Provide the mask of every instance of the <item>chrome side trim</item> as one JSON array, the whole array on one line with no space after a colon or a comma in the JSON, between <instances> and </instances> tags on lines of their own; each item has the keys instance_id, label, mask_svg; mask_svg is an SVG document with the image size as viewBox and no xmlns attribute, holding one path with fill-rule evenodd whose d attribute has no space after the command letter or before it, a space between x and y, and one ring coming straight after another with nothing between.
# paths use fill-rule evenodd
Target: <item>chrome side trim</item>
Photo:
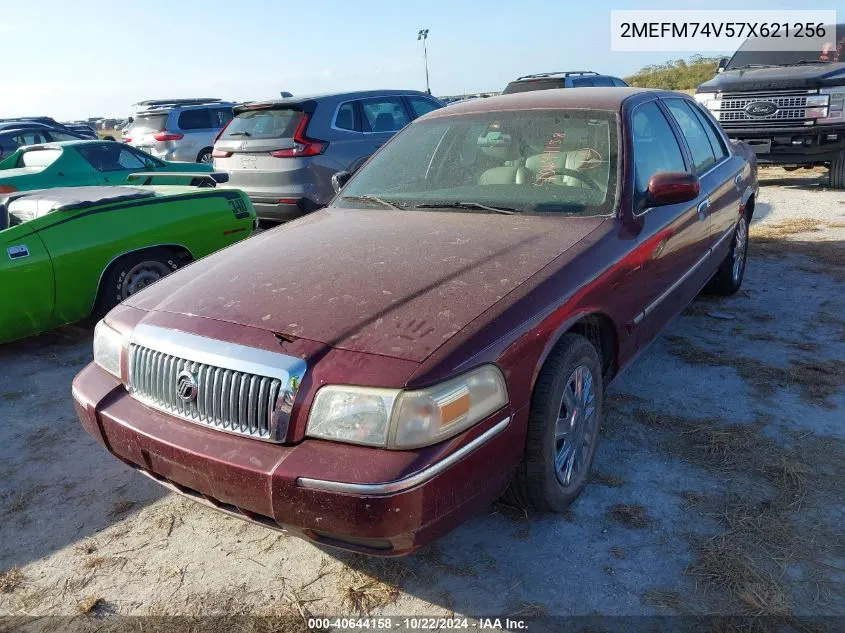
<instances>
[{"instance_id":1,"label":"chrome side trim","mask_svg":"<svg viewBox=\"0 0 845 633\"><path fill-rule=\"evenodd\" d=\"M331 481L301 477L296 480L297 485L303 488L337 493L370 496L382 496L404 491L424 483L435 477L503 431L509 425L510 415L464 446L433 465L405 478L396 481L373 484L361 484Z\"/></svg>"}]
</instances>

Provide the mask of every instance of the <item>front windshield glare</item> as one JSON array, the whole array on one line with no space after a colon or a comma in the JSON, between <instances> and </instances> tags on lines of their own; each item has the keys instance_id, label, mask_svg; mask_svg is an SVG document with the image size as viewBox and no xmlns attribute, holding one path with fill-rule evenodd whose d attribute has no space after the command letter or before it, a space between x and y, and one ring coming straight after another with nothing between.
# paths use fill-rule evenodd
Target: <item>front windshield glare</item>
<instances>
[{"instance_id":1,"label":"front windshield glare","mask_svg":"<svg viewBox=\"0 0 845 633\"><path fill-rule=\"evenodd\" d=\"M617 118L614 112L572 109L489 112L439 117L410 125L364 167L343 189L333 206L348 208L362 207L383 209L460 210L467 212L490 212L496 209L522 213L593 215L612 213L616 194L617 172Z\"/></svg>"}]
</instances>

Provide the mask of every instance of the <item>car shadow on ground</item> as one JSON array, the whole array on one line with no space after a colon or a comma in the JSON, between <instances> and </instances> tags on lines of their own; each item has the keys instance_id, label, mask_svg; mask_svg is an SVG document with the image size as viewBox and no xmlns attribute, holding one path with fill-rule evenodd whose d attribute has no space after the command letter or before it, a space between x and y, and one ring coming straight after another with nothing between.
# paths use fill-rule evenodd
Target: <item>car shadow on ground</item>
<instances>
[{"instance_id":1,"label":"car shadow on ground","mask_svg":"<svg viewBox=\"0 0 845 633\"><path fill-rule=\"evenodd\" d=\"M0 570L35 561L106 528L166 494L160 487L133 472L114 458L83 430L74 410L70 394L72 378L92 359L92 332L84 327L67 327L39 336L0 346L0 514L4 537L0 541Z\"/></svg>"},{"instance_id":2,"label":"car shadow on ground","mask_svg":"<svg viewBox=\"0 0 845 633\"><path fill-rule=\"evenodd\" d=\"M801 169L788 171L778 168L761 168L758 173L759 179L759 184L761 188L777 186L789 189L795 189L814 192L830 190L830 183L827 170L814 169L808 170Z\"/></svg>"}]
</instances>

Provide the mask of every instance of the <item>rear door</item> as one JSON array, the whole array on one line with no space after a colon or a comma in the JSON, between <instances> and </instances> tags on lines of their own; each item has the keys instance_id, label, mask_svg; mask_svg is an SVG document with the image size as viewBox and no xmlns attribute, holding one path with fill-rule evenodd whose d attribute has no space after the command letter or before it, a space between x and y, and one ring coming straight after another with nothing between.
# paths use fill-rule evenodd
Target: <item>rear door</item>
<instances>
[{"instance_id":1,"label":"rear door","mask_svg":"<svg viewBox=\"0 0 845 633\"><path fill-rule=\"evenodd\" d=\"M196 161L203 149L212 147L218 128L213 125L209 108L203 107L184 110L180 112L177 118L177 129L172 131L182 135L182 139L178 139L178 159Z\"/></svg>"},{"instance_id":2,"label":"rear door","mask_svg":"<svg viewBox=\"0 0 845 633\"><path fill-rule=\"evenodd\" d=\"M672 98L663 100L677 123L692 153L697 175L701 182L702 194L705 201L705 212L709 216L711 228L710 246L718 246L719 253L727 252L721 248L729 245L726 237L732 230L738 217L740 202L740 192L735 179L741 169L742 161L738 159L732 160L726 144L692 103L687 100L678 98Z\"/></svg>"},{"instance_id":3,"label":"rear door","mask_svg":"<svg viewBox=\"0 0 845 633\"><path fill-rule=\"evenodd\" d=\"M709 216L700 214L698 210L704 199L704 195L690 202L653 207L647 205L647 188L650 178L657 173L690 171L693 167L681 136L656 100L636 106L631 115L631 126L634 168L635 215L642 224L642 231L639 237L642 250L643 272L643 310L636 320L638 345L643 345L652 340L692 297L699 289L695 286L701 274L709 246Z\"/></svg>"}]
</instances>

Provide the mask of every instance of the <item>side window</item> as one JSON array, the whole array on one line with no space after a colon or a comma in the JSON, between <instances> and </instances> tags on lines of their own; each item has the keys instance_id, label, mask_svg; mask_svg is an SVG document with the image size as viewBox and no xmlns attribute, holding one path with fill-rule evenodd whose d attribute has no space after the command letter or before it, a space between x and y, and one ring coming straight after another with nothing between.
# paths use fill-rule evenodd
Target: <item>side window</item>
<instances>
[{"instance_id":1,"label":"side window","mask_svg":"<svg viewBox=\"0 0 845 633\"><path fill-rule=\"evenodd\" d=\"M620 79L616 78L612 78L613 85L616 87L628 87L627 83Z\"/></svg>"},{"instance_id":2,"label":"side window","mask_svg":"<svg viewBox=\"0 0 845 633\"><path fill-rule=\"evenodd\" d=\"M21 132L14 137L15 142L19 145L30 145L43 143L47 142L46 136L42 133L33 131L28 131L26 132Z\"/></svg>"},{"instance_id":3,"label":"side window","mask_svg":"<svg viewBox=\"0 0 845 633\"><path fill-rule=\"evenodd\" d=\"M721 136L716 130L714 120L699 107L693 104L687 103L691 108L703 126L711 144L711 147L718 162L729 156L728 150Z\"/></svg>"},{"instance_id":4,"label":"side window","mask_svg":"<svg viewBox=\"0 0 845 633\"><path fill-rule=\"evenodd\" d=\"M705 130L694 113L682 99L666 99L665 102L679 126L686 140L691 152L696 173L701 174L716 163L716 158Z\"/></svg>"},{"instance_id":5,"label":"side window","mask_svg":"<svg viewBox=\"0 0 845 633\"><path fill-rule=\"evenodd\" d=\"M79 140L79 138L75 136L61 132L55 131L50 131L49 134L53 141L59 142L68 141L72 141Z\"/></svg>"},{"instance_id":6,"label":"side window","mask_svg":"<svg viewBox=\"0 0 845 633\"><path fill-rule=\"evenodd\" d=\"M654 174L662 172L683 172L687 171L681 150L669 123L660 109L653 101L636 107L632 119L632 131L636 192L643 195L647 190L649 180Z\"/></svg>"},{"instance_id":7,"label":"side window","mask_svg":"<svg viewBox=\"0 0 845 633\"><path fill-rule=\"evenodd\" d=\"M178 127L182 130L207 129L212 127L208 108L202 108L200 109L186 110L180 113L178 120Z\"/></svg>"},{"instance_id":8,"label":"side window","mask_svg":"<svg viewBox=\"0 0 845 633\"><path fill-rule=\"evenodd\" d=\"M118 158L118 165L123 169L143 169L145 166L142 160L132 152L121 148Z\"/></svg>"},{"instance_id":9,"label":"side window","mask_svg":"<svg viewBox=\"0 0 845 633\"><path fill-rule=\"evenodd\" d=\"M576 78L572 80L572 86L577 88L578 87L591 87L595 86L593 78Z\"/></svg>"},{"instance_id":10,"label":"side window","mask_svg":"<svg viewBox=\"0 0 845 633\"><path fill-rule=\"evenodd\" d=\"M164 166L164 162L148 154L133 147L129 146L124 146L123 150L129 152L135 156L145 166L151 163L159 167Z\"/></svg>"},{"instance_id":11,"label":"side window","mask_svg":"<svg viewBox=\"0 0 845 633\"><path fill-rule=\"evenodd\" d=\"M440 108L440 105L432 100L421 97L411 96L407 98L416 119L432 111Z\"/></svg>"},{"instance_id":12,"label":"side window","mask_svg":"<svg viewBox=\"0 0 845 633\"><path fill-rule=\"evenodd\" d=\"M613 87L613 83L610 77L595 77L593 80L593 85L596 87Z\"/></svg>"},{"instance_id":13,"label":"side window","mask_svg":"<svg viewBox=\"0 0 845 633\"><path fill-rule=\"evenodd\" d=\"M410 122L410 121L399 97L386 97L364 100L360 101L365 131L374 132L394 132L399 130Z\"/></svg>"},{"instance_id":14,"label":"side window","mask_svg":"<svg viewBox=\"0 0 845 633\"><path fill-rule=\"evenodd\" d=\"M211 119L211 127L216 128L223 128L233 117L233 111L229 108L217 108L209 111Z\"/></svg>"},{"instance_id":15,"label":"side window","mask_svg":"<svg viewBox=\"0 0 845 633\"><path fill-rule=\"evenodd\" d=\"M339 107L334 122L335 127L343 130L354 131L360 131L360 122L358 118L354 102L345 102Z\"/></svg>"}]
</instances>

